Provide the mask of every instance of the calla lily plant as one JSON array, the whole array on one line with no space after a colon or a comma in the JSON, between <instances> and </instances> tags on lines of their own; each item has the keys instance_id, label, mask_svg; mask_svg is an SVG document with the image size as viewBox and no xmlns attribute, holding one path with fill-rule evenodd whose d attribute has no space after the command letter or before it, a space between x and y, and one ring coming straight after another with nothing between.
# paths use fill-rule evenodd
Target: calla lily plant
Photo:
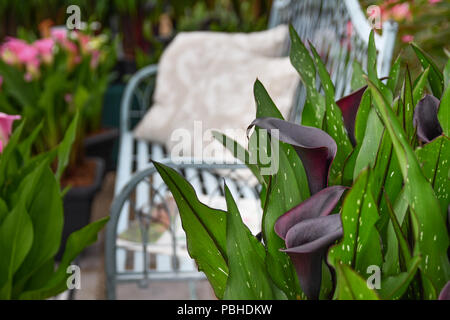
<instances>
[{"instance_id":1,"label":"calla lily plant","mask_svg":"<svg viewBox=\"0 0 450 320\"><path fill-rule=\"evenodd\" d=\"M450 87L450 61L444 71L438 69L429 56L418 47L413 47L424 70L413 82L408 69L403 69L401 57L394 62L389 77L379 79L375 64L369 63L366 73L356 61L353 66L352 93L336 101L334 86L323 62L310 42L308 49L291 27L291 62L299 73L307 92L301 123L285 121L261 83L256 81L254 91L258 117L249 125L249 155L258 149L250 143L256 136L267 135L267 141L279 143L279 170L272 175L262 175L261 164L250 163L250 157L236 154L255 174L261 184L261 199L263 211L261 240L250 233L243 223L233 198L225 185L227 211L215 210L200 203L193 188L177 171L156 162L155 166L173 194L178 205L191 256L208 278L218 298L233 299L448 299L450 277L448 216L450 183L448 178L450 151L449 131ZM369 40L367 61L377 61L373 32ZM226 136L218 134L219 140L229 147ZM268 156L270 144L263 148ZM322 84L317 85L316 76ZM219 278L217 270L223 271Z\"/></svg>"}]
</instances>

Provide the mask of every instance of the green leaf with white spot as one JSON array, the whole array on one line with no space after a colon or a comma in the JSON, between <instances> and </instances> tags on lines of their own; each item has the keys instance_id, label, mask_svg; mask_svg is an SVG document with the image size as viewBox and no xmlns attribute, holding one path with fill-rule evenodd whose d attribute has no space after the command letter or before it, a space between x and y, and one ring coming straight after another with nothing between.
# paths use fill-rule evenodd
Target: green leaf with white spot
<instances>
[{"instance_id":1,"label":"green leaf with white spot","mask_svg":"<svg viewBox=\"0 0 450 320\"><path fill-rule=\"evenodd\" d=\"M373 167L375 163L379 149L384 130L383 125L381 121L373 108L370 108L367 119L366 123L366 127L363 139L361 143L359 152L355 162L353 176L354 181L364 169L368 167Z\"/></svg>"},{"instance_id":2,"label":"green leaf with white spot","mask_svg":"<svg viewBox=\"0 0 450 320\"><path fill-rule=\"evenodd\" d=\"M290 34L291 42L290 59L292 64L298 72L302 81L306 88L307 98L306 96L307 103L305 103L302 115L302 125L311 126L319 128L322 128L323 124L323 120L325 113L325 99L318 91L316 85L316 70L313 59L311 57L308 50L302 42L294 28L290 25Z\"/></svg>"},{"instance_id":3,"label":"green leaf with white spot","mask_svg":"<svg viewBox=\"0 0 450 320\"><path fill-rule=\"evenodd\" d=\"M380 115L391 138L403 177L405 185L407 197L412 215L413 236L416 243L416 250L422 254L423 259L420 266L423 275L431 280L435 291L440 291L450 277L450 264L447 255L447 249L449 245L449 238L445 223L446 219L441 213L439 202L436 197L433 188L423 174L415 154L408 142L405 133L392 109L388 105L381 92L374 83L368 80L368 83L373 96L377 110ZM433 296L429 288L425 288L424 295L429 298Z\"/></svg>"},{"instance_id":4,"label":"green leaf with white spot","mask_svg":"<svg viewBox=\"0 0 450 320\"><path fill-rule=\"evenodd\" d=\"M266 202L263 214L262 229L263 237L267 252L266 259L266 263L267 267L270 272L272 280L286 295L290 299L306 298L300 288L296 272L288 255L280 250L285 248L285 242L275 233L274 226L279 217L300 203L298 200L300 195L293 182L280 167L280 172L273 177L268 189ZM297 195L293 194L297 191Z\"/></svg>"},{"instance_id":5,"label":"green leaf with white spot","mask_svg":"<svg viewBox=\"0 0 450 320\"><path fill-rule=\"evenodd\" d=\"M449 177L450 169L450 139L445 136L441 136L426 144L421 148L416 149L416 153L422 169L422 171L426 178L430 183L434 190L437 198L439 200L442 214L445 217L447 213L447 209L450 203L449 194L450 196L450 181Z\"/></svg>"},{"instance_id":6,"label":"green leaf with white spot","mask_svg":"<svg viewBox=\"0 0 450 320\"><path fill-rule=\"evenodd\" d=\"M251 163L250 158L249 152L236 141L224 134L220 133L216 131L213 131L212 134L215 139L224 145L229 151L233 153L233 156L242 162L246 165L261 184L266 184L264 177L260 173L258 166L255 164Z\"/></svg>"},{"instance_id":7,"label":"green leaf with white spot","mask_svg":"<svg viewBox=\"0 0 450 320\"><path fill-rule=\"evenodd\" d=\"M402 57L398 56L391 68L387 82L387 86L391 91L394 94L397 87L400 73L401 62L401 58ZM365 81L363 81L363 85L367 85Z\"/></svg>"},{"instance_id":8,"label":"green leaf with white spot","mask_svg":"<svg viewBox=\"0 0 450 320\"><path fill-rule=\"evenodd\" d=\"M438 119L443 130L443 134L447 136L448 138L450 135L450 86L448 86L445 91L443 95L439 106L438 115Z\"/></svg>"},{"instance_id":9,"label":"green leaf with white spot","mask_svg":"<svg viewBox=\"0 0 450 320\"><path fill-rule=\"evenodd\" d=\"M428 76L428 81L432 90L434 96L440 99L442 95L444 83L444 79L443 75L430 56L421 49L415 44L411 44L412 47L424 70L425 69L430 68Z\"/></svg>"},{"instance_id":10,"label":"green leaf with white spot","mask_svg":"<svg viewBox=\"0 0 450 320\"><path fill-rule=\"evenodd\" d=\"M204 272L213 288L216 295L219 299L223 297L225 290L228 277L227 252L226 227L227 223L227 215L225 211L210 208L199 201L192 186L178 173L173 169L158 163L154 162L153 163L171 192L177 204L181 219L183 228L185 230L189 254L196 262L200 271Z\"/></svg>"},{"instance_id":11,"label":"green leaf with white spot","mask_svg":"<svg viewBox=\"0 0 450 320\"><path fill-rule=\"evenodd\" d=\"M226 289L224 295L224 299L229 299L238 300L242 299L249 300L254 300L258 299L262 300L273 299L275 297L269 275L265 265L265 250L262 244L255 238L244 224L237 207L227 186L225 186L225 195L228 213L226 230L228 254L229 274Z\"/></svg>"},{"instance_id":12,"label":"green leaf with white spot","mask_svg":"<svg viewBox=\"0 0 450 320\"><path fill-rule=\"evenodd\" d=\"M353 72L352 74L351 85L352 91L355 91L366 85L366 83L363 77L365 74L360 63L359 62L355 60L352 65Z\"/></svg>"},{"instance_id":13,"label":"green leaf with white spot","mask_svg":"<svg viewBox=\"0 0 450 320\"><path fill-rule=\"evenodd\" d=\"M419 101L420 100L422 99L425 87L427 83L427 80L430 69L430 67L429 67L425 69L425 70L419 77L416 82L413 91L413 106L415 107Z\"/></svg>"},{"instance_id":14,"label":"green leaf with white spot","mask_svg":"<svg viewBox=\"0 0 450 320\"><path fill-rule=\"evenodd\" d=\"M365 170L361 174L343 201L341 216L344 234L342 239L328 251L328 262L335 267L341 264L348 265L362 275L366 275L367 267L371 265L378 265L381 269L382 258L379 237L377 230L374 226L379 217L375 201L372 195L369 182L370 170Z\"/></svg>"},{"instance_id":15,"label":"green leaf with white spot","mask_svg":"<svg viewBox=\"0 0 450 320\"><path fill-rule=\"evenodd\" d=\"M325 99L326 109L324 123L324 130L333 138L337 145L337 153L330 169L329 181L330 185L342 184L343 167L346 160L353 150L353 148L346 130L345 127L342 114L340 109L335 102L335 89L328 72L323 62L313 45L310 42L310 46L313 56L315 65L325 92Z\"/></svg>"},{"instance_id":16,"label":"green leaf with white spot","mask_svg":"<svg viewBox=\"0 0 450 320\"><path fill-rule=\"evenodd\" d=\"M402 126L408 138L408 140L410 143L413 139L415 130L413 125L414 111L416 104L414 104L413 91L412 86L411 77L408 67L407 69L403 86L403 101L402 99L403 104L400 104L400 109L399 116L402 122Z\"/></svg>"},{"instance_id":17,"label":"green leaf with white spot","mask_svg":"<svg viewBox=\"0 0 450 320\"><path fill-rule=\"evenodd\" d=\"M368 287L367 281L360 276L356 272L346 265L337 264L336 268L337 272L337 280L336 295L337 299L342 300L380 300L376 292Z\"/></svg>"},{"instance_id":18,"label":"green leaf with white spot","mask_svg":"<svg viewBox=\"0 0 450 320\"><path fill-rule=\"evenodd\" d=\"M382 299L396 300L401 298L407 290L417 271L421 260L421 259L418 255L411 260L407 272L403 272L399 273L394 276L390 276L381 280L381 288L377 291Z\"/></svg>"}]
</instances>

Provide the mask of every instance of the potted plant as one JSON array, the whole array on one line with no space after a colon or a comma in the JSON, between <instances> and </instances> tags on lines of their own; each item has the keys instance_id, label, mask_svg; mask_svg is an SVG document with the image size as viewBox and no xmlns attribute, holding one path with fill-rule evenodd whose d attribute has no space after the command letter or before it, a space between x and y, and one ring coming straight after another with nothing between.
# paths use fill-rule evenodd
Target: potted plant
<instances>
[{"instance_id":1,"label":"potted plant","mask_svg":"<svg viewBox=\"0 0 450 320\"><path fill-rule=\"evenodd\" d=\"M105 33L95 36L79 31L68 31L64 29L53 29L50 35L29 43L23 39L7 38L0 48L0 76L2 80L2 86L0 90L0 111L10 114L19 114L29 122L23 133L29 135L42 120L43 126L32 146L35 154L47 151L56 147L76 114L80 113L76 134L67 169L61 177L62 188L70 187L64 198L66 220L64 228L62 248L69 234L87 224L90 219L90 210L92 199L100 187L104 172L104 159L86 157L84 142L86 137L102 132L101 119L103 96L110 78L110 71L115 61L115 48L108 43L108 37Z\"/></svg>"},{"instance_id":2,"label":"potted plant","mask_svg":"<svg viewBox=\"0 0 450 320\"><path fill-rule=\"evenodd\" d=\"M225 185L226 211L211 208L201 203L195 195L194 189L175 169L153 162L177 202L190 254L207 277L217 297L228 299L450 299L449 231L447 226L450 183L448 178L450 143L449 137L450 85L449 80L450 60L443 73L425 52L413 44L413 49L423 67L422 73L413 82L408 70L400 78L401 58L396 60L386 84L377 77L376 66L376 50L372 31L369 42L367 75L359 68L354 68L353 83L363 86L348 96L335 102L334 86L322 60L312 45L311 54L291 27L291 59L307 89L307 102L303 111L302 125L285 121L261 83L257 81L254 89L258 117L249 125L256 128L249 139L248 153L233 151L255 174L262 185L261 194L263 213L261 238L254 236L243 222L234 199ZM253 158L262 153L265 159L279 158L278 172L263 175L263 166ZM226 136L216 133L216 137L227 146L234 146ZM271 145L279 143L279 153L271 154ZM320 80L323 93L317 89L316 74ZM253 142L271 141L263 148ZM268 134L271 138L257 139Z\"/></svg>"},{"instance_id":3,"label":"potted plant","mask_svg":"<svg viewBox=\"0 0 450 320\"><path fill-rule=\"evenodd\" d=\"M16 299L47 299L68 290L67 281L71 274L66 270L83 249L96 241L98 233L104 226L109 218L99 220L73 233L68 237L66 249L58 266L55 263L55 256L59 249L64 220L63 205L63 191L60 186L60 178L68 162L71 146L75 138L77 115L73 120L60 144L49 151L33 155L31 147L43 127L42 123L33 129L31 135L25 135L25 129L28 124L24 119L17 128L9 140L13 122L21 117L0 113L0 248L2 255L0 262L0 300ZM58 163L55 171L52 165L54 160Z\"/></svg>"}]
</instances>

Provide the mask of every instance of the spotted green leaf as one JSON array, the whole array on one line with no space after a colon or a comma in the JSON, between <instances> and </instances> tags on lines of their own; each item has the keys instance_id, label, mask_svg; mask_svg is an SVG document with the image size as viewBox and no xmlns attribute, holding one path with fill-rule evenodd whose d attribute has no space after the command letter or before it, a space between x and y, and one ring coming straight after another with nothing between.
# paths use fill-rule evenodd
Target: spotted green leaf
<instances>
[{"instance_id":1,"label":"spotted green leaf","mask_svg":"<svg viewBox=\"0 0 450 320\"><path fill-rule=\"evenodd\" d=\"M405 185L407 198L410 205L412 216L414 236L416 243L416 248L424 257L420 265L420 269L424 275L431 280L435 291L439 291L446 283L446 279L450 278L450 265L447 255L447 250L449 243L448 231L446 230L445 219L441 213L440 206L432 187L423 174L415 154L408 142L405 133L392 109L388 105L385 99L380 91L374 83L368 80L368 83L372 93L378 113L379 113L392 140L393 145L403 177ZM435 294L429 288L425 288L425 296L428 298L435 298Z\"/></svg>"},{"instance_id":2,"label":"spotted green leaf","mask_svg":"<svg viewBox=\"0 0 450 320\"><path fill-rule=\"evenodd\" d=\"M337 282L336 295L337 299L342 300L380 300L376 292L368 287L366 279L364 279L357 273L345 264L339 264L336 266L337 272Z\"/></svg>"},{"instance_id":3,"label":"spotted green leaf","mask_svg":"<svg viewBox=\"0 0 450 320\"><path fill-rule=\"evenodd\" d=\"M318 128L322 128L324 115L325 115L325 99L318 91L316 87L316 70L313 59L311 57L308 50L302 42L294 28L290 26L291 49L290 54L290 59L292 64L298 72L302 81L306 88L307 98L306 97L307 102L304 107L302 115L302 124L308 126L313 126Z\"/></svg>"},{"instance_id":4,"label":"spotted green leaf","mask_svg":"<svg viewBox=\"0 0 450 320\"><path fill-rule=\"evenodd\" d=\"M270 277L265 265L265 250L262 244L255 238L244 224L237 207L227 186L225 186L225 195L228 213L226 230L228 254L229 275L226 289L224 295L224 299L238 299L254 300L259 299L263 300L268 299L274 299L275 296L272 287Z\"/></svg>"},{"instance_id":5,"label":"spotted green leaf","mask_svg":"<svg viewBox=\"0 0 450 320\"><path fill-rule=\"evenodd\" d=\"M380 290L378 292L381 298L384 299L395 300L401 298L408 288L416 273L418 269L421 259L418 255L409 263L408 271L399 273L394 276L390 276L386 278L382 279L381 286Z\"/></svg>"},{"instance_id":6,"label":"spotted green leaf","mask_svg":"<svg viewBox=\"0 0 450 320\"><path fill-rule=\"evenodd\" d=\"M210 208L199 201L192 186L178 173L173 169L158 163L154 162L155 167L170 190L177 204L179 210L183 228L186 233L187 243L189 254L196 262L200 271L204 272L213 288L215 293L218 298L222 298L224 294L228 277L226 233L227 215L224 211Z\"/></svg>"},{"instance_id":7,"label":"spotted green leaf","mask_svg":"<svg viewBox=\"0 0 450 320\"><path fill-rule=\"evenodd\" d=\"M310 46L314 61L323 87L325 92L325 103L326 107L324 125L325 130L334 140L338 146L337 153L330 170L329 180L331 185L338 184L342 184L342 177L343 171L342 169L346 160L353 150L353 148L346 130L341 112L335 101L335 89L328 72L323 62L313 45L310 42Z\"/></svg>"},{"instance_id":8,"label":"spotted green leaf","mask_svg":"<svg viewBox=\"0 0 450 320\"><path fill-rule=\"evenodd\" d=\"M424 70L425 69L430 68L428 76L428 81L432 90L434 96L440 99L442 95L444 82L443 74L441 72L433 61L431 57L415 44L411 44L412 47Z\"/></svg>"},{"instance_id":9,"label":"spotted green leaf","mask_svg":"<svg viewBox=\"0 0 450 320\"><path fill-rule=\"evenodd\" d=\"M370 171L365 169L361 174L344 200L342 207L341 217L344 231L344 235L340 242L339 242L330 249L328 256L329 263L335 267L340 264L344 264L349 266L361 275L366 275L367 267L371 265L378 265L381 269L382 258L378 232L374 226L379 218L377 208L370 189L369 181Z\"/></svg>"},{"instance_id":10,"label":"spotted green leaf","mask_svg":"<svg viewBox=\"0 0 450 320\"><path fill-rule=\"evenodd\" d=\"M438 119L443 130L444 135L445 135L450 138L450 86L447 86L447 87L442 97L439 108L438 113Z\"/></svg>"},{"instance_id":11,"label":"spotted green leaf","mask_svg":"<svg viewBox=\"0 0 450 320\"><path fill-rule=\"evenodd\" d=\"M421 148L417 148L416 152L419 161L422 167L422 171L426 178L430 183L433 188L440 203L440 205L442 214L445 218L450 201L449 197L450 191L450 181L449 177L450 167L450 139L445 136L440 136L431 142L426 144Z\"/></svg>"}]
</instances>

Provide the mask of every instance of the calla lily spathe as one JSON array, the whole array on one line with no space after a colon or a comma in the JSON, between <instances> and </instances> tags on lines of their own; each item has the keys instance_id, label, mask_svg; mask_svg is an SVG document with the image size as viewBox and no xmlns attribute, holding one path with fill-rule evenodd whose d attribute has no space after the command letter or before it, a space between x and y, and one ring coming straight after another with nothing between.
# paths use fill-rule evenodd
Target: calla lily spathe
<instances>
[{"instance_id":1,"label":"calla lily spathe","mask_svg":"<svg viewBox=\"0 0 450 320\"><path fill-rule=\"evenodd\" d=\"M18 120L22 117L18 115L10 115L3 113L0 112L0 153L1 153L8 142L12 131L12 127L14 120Z\"/></svg>"}]
</instances>

